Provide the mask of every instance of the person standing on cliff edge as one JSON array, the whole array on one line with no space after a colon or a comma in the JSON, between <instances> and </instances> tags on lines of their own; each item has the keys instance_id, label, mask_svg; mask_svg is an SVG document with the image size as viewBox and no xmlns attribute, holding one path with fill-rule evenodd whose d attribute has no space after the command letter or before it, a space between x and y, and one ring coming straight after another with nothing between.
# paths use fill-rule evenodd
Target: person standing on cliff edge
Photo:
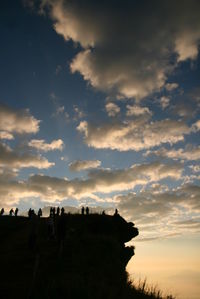
<instances>
[{"instance_id":1,"label":"person standing on cliff edge","mask_svg":"<svg viewBox=\"0 0 200 299\"><path fill-rule=\"evenodd\" d=\"M89 207L86 207L86 215L89 215Z\"/></svg>"},{"instance_id":2,"label":"person standing on cliff edge","mask_svg":"<svg viewBox=\"0 0 200 299\"><path fill-rule=\"evenodd\" d=\"M83 216L85 212L85 208L83 206L81 209L81 213Z\"/></svg>"}]
</instances>

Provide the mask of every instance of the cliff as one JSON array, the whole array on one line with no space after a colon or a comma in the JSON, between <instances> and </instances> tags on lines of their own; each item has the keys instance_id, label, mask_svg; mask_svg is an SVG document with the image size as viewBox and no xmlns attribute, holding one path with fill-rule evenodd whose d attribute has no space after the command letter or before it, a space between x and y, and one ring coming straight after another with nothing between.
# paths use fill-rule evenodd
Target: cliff
<instances>
[{"instance_id":1,"label":"cliff","mask_svg":"<svg viewBox=\"0 0 200 299\"><path fill-rule=\"evenodd\" d=\"M127 274L125 268L127 263L134 254L134 247L126 247L124 243L129 241L138 235L138 229L134 227L134 223L127 223L120 215L113 216L93 214L89 215L67 214L62 217L55 217L54 226L45 218L38 219L36 216L32 219L24 217L14 217L4 216L0 217L0 233L1 245L0 249L1 261L0 293L2 299L11 298L85 298L89 299L108 298L112 299L125 298L154 298L140 293L132 286L127 282Z\"/></svg>"}]
</instances>

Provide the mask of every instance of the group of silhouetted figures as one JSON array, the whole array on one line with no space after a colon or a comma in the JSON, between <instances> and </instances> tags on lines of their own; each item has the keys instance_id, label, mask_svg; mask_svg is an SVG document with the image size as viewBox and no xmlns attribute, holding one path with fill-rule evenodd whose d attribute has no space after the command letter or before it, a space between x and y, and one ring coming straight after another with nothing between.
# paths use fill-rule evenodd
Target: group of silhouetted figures
<instances>
[{"instance_id":1,"label":"group of silhouetted figures","mask_svg":"<svg viewBox=\"0 0 200 299\"><path fill-rule=\"evenodd\" d=\"M57 210L55 207L51 207L50 210L49 218L50 217L56 218L54 217L57 216L64 215L64 213L65 211L63 207L62 208L58 207L57 206ZM32 210L31 207L28 212L28 217L31 218L35 216L36 216L36 214L33 208ZM42 210L43 209L39 208L37 215L39 218L42 217L43 213L42 214Z\"/></svg>"},{"instance_id":2,"label":"group of silhouetted figures","mask_svg":"<svg viewBox=\"0 0 200 299\"><path fill-rule=\"evenodd\" d=\"M66 233L66 222L65 211L64 207L50 207L49 216L46 220L47 230L47 234L48 240L57 240L59 245L60 250L62 251L63 246ZM30 220L30 228L28 240L28 245L31 250L36 249L37 245L37 241L39 232L39 224L40 222L38 221L43 215L42 209L40 207L36 214L34 209L30 208L28 211L28 217ZM84 207L85 206L82 206L81 211L81 215L89 215L90 211L88 206ZM9 216L18 216L19 209L17 208L14 210L12 207L9 212ZM4 216L4 209L3 207L0 211L0 216ZM117 209L115 209L115 211L114 216L119 215ZM103 211L101 215L105 215L105 211Z\"/></svg>"},{"instance_id":3,"label":"group of silhouetted figures","mask_svg":"<svg viewBox=\"0 0 200 299\"><path fill-rule=\"evenodd\" d=\"M53 217L61 215L61 216L64 215L65 211L64 207L60 208L61 207L54 208L56 207L51 207L49 217ZM36 215L35 210L30 208L28 212L28 217L31 218L36 217L34 216L42 217L42 210L40 207ZM12 216L18 216L19 209L17 208L14 210L12 207L9 212L9 215ZM81 209L81 214L84 215L89 215L89 208L88 206L86 207L83 206ZM5 212L3 207L0 211L0 216L3 216ZM114 215L116 215L118 214L118 210L116 208L115 211ZM105 211L103 211L102 214L105 215Z\"/></svg>"},{"instance_id":4,"label":"group of silhouetted figures","mask_svg":"<svg viewBox=\"0 0 200 299\"><path fill-rule=\"evenodd\" d=\"M82 207L81 210L81 214L84 215L84 214L88 215L89 213L89 208L88 207L84 208L86 207Z\"/></svg>"},{"instance_id":5,"label":"group of silhouetted figures","mask_svg":"<svg viewBox=\"0 0 200 299\"><path fill-rule=\"evenodd\" d=\"M62 208L58 207L57 206L57 210L55 207L51 207L50 210L50 216L56 217L55 216L55 215L60 216L58 215L63 215L65 211L63 207ZM34 218L35 216L42 217L43 213L42 214L42 210L40 207L39 209L37 213L37 215L35 211L35 210L30 208L28 211L28 217L30 218ZM11 216L18 216L19 209L17 208L14 210L12 207L9 211L8 215ZM5 215L5 211L4 208L1 208L0 212L0 216L1 216Z\"/></svg>"},{"instance_id":6,"label":"group of silhouetted figures","mask_svg":"<svg viewBox=\"0 0 200 299\"><path fill-rule=\"evenodd\" d=\"M14 211L13 207L11 210L10 208L9 215L11 216L15 215L13 216L18 216L18 212L19 210L17 207ZM0 212L0 216L3 216L5 212L4 208L2 208Z\"/></svg>"}]
</instances>

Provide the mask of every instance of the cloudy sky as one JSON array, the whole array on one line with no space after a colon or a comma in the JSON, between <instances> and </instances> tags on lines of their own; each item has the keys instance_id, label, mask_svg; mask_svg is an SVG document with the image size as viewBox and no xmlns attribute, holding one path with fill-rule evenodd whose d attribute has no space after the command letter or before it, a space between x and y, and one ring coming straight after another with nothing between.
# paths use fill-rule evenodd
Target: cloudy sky
<instances>
[{"instance_id":1,"label":"cloudy sky","mask_svg":"<svg viewBox=\"0 0 200 299\"><path fill-rule=\"evenodd\" d=\"M0 68L0 206L8 210L12 207L18 207L22 211L30 207L37 208L49 205L59 205L79 207L84 204L93 207L99 206L103 209L112 209L117 207L123 216L137 225L140 231L136 248L136 255L129 267L129 272L139 275L147 275L166 289L173 290L183 298L197 299L199 278L197 249L199 245L200 219L200 142L200 54L200 2L196 0L173 1L143 0L122 1L62 0L14 0L11 5L6 1L1 2L0 17L1 45ZM191 281L190 288L182 290L179 286L185 281ZM161 262L168 260L168 267ZM176 287L172 282L176 281Z\"/></svg>"}]
</instances>

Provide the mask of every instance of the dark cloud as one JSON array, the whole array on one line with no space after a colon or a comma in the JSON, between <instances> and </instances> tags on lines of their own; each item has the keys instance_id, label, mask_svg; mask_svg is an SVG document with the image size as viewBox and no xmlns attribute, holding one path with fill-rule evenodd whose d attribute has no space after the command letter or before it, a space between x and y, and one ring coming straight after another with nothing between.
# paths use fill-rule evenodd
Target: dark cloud
<instances>
[{"instance_id":1,"label":"dark cloud","mask_svg":"<svg viewBox=\"0 0 200 299\"><path fill-rule=\"evenodd\" d=\"M48 168L54 165L54 163L50 162L45 158L39 155L34 155L27 152L22 153L16 150L11 149L9 146L3 143L0 143L0 167L13 168L19 168L17 169L23 168L32 167L40 169L44 168Z\"/></svg>"},{"instance_id":2,"label":"dark cloud","mask_svg":"<svg viewBox=\"0 0 200 299\"><path fill-rule=\"evenodd\" d=\"M180 179L182 174L182 166L179 164L168 165L157 163L150 163L146 164L136 165L126 169L109 170L107 169L98 169L89 171L87 179L75 179L71 180L43 175L31 175L27 181L7 181L6 186L4 183L5 180L2 172L2 182L0 176L0 199L3 193L3 201L7 199L7 203L9 206L9 201L14 197L16 201L25 197L27 198L32 197L39 197L50 202L61 201L68 198L74 198L78 199L86 197L96 198L94 193L109 193L115 191L131 190L135 185L145 185L151 182L156 182L165 178L170 178L174 180Z\"/></svg>"},{"instance_id":3,"label":"dark cloud","mask_svg":"<svg viewBox=\"0 0 200 299\"><path fill-rule=\"evenodd\" d=\"M152 0L150 3L144 0L134 1L97 1L87 0L83 2L79 0L70 1L56 0L42 0L40 10L44 12L46 6L54 23L54 27L57 33L62 35L67 40L72 40L76 43L80 43L82 49L74 58L71 64L71 68L72 72L78 72L95 88L124 97L134 97L138 99L142 98L155 91L159 91L165 84L169 73L176 67L178 63L188 59L195 60L198 54L198 45L200 37L200 2L197 0L185 0L181 2L175 1L164 1Z\"/></svg>"}]
</instances>

